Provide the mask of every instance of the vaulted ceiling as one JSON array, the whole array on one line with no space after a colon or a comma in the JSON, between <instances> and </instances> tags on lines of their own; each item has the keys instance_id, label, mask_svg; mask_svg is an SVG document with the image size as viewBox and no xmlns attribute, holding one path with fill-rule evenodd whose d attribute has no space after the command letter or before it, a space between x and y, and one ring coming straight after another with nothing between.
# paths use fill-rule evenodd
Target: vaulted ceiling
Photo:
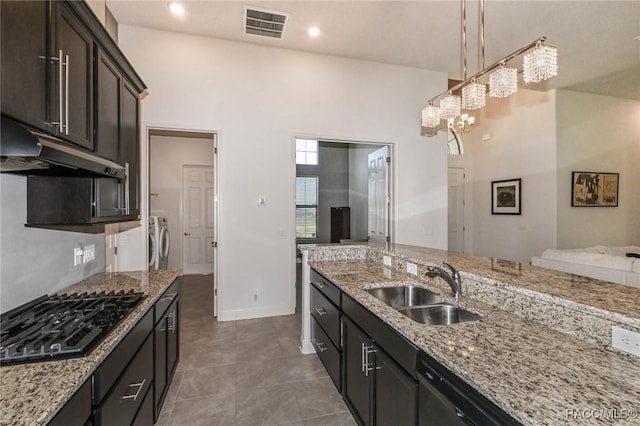
<instances>
[{"instance_id":1,"label":"vaulted ceiling","mask_svg":"<svg viewBox=\"0 0 640 426\"><path fill-rule=\"evenodd\" d=\"M461 2L456 0L378 1L182 1L186 12L181 18L171 14L166 1L107 0L107 5L120 25L131 25L243 42L446 72L451 79L462 79L461 33ZM548 38L547 44L559 48L559 75L534 89L563 88L618 97L640 100L640 1L513 1L485 0L485 65L490 64L543 35ZM282 40L245 35L242 30L243 8L246 4L288 13L289 19ZM467 8L468 76L479 70L479 1L468 0ZM320 37L310 38L306 30L313 24L321 29Z\"/></svg>"}]
</instances>

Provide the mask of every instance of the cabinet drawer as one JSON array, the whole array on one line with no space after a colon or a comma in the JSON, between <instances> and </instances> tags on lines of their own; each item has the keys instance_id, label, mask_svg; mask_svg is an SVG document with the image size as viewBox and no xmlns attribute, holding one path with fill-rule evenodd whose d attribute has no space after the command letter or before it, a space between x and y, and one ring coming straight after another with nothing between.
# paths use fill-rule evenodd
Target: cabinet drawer
<instances>
[{"instance_id":1,"label":"cabinet drawer","mask_svg":"<svg viewBox=\"0 0 640 426\"><path fill-rule=\"evenodd\" d=\"M330 300L339 308L341 307L341 291L337 286L313 269L311 269L311 275L310 277L312 285L319 289L326 297Z\"/></svg>"},{"instance_id":2,"label":"cabinet drawer","mask_svg":"<svg viewBox=\"0 0 640 426\"><path fill-rule=\"evenodd\" d=\"M151 426L154 424L153 417L153 390L149 389L144 399L133 423L132 422L132 426Z\"/></svg>"},{"instance_id":3,"label":"cabinet drawer","mask_svg":"<svg viewBox=\"0 0 640 426\"><path fill-rule=\"evenodd\" d=\"M141 319L98 368L94 374L94 383L93 404L98 405L109 391L112 386L140 347L141 343L149 336L153 328L153 310L149 310L142 319ZM152 357L150 357L147 363L152 364Z\"/></svg>"},{"instance_id":4,"label":"cabinet drawer","mask_svg":"<svg viewBox=\"0 0 640 426\"><path fill-rule=\"evenodd\" d=\"M160 297L156 302L154 306L155 314L154 321L155 325L163 316L173 301L179 294L179 277L171 285Z\"/></svg>"},{"instance_id":5,"label":"cabinet drawer","mask_svg":"<svg viewBox=\"0 0 640 426\"><path fill-rule=\"evenodd\" d=\"M114 385L111 391L100 406L95 412L96 418L96 423L101 426L107 426L111 425L118 426L131 424L145 397L151 388L153 377L153 339L149 336L122 375Z\"/></svg>"},{"instance_id":6,"label":"cabinet drawer","mask_svg":"<svg viewBox=\"0 0 640 426\"><path fill-rule=\"evenodd\" d=\"M314 286L312 284L310 293L311 301L310 310L312 315L323 329L324 331L332 342L337 348L341 348L340 329L340 312L337 307Z\"/></svg>"},{"instance_id":7,"label":"cabinet drawer","mask_svg":"<svg viewBox=\"0 0 640 426\"><path fill-rule=\"evenodd\" d=\"M338 391L341 392L341 362L342 358L341 353L333 344L324 332L316 320L312 317L312 332L311 341L319 357L326 369L329 375L333 381Z\"/></svg>"},{"instance_id":8,"label":"cabinet drawer","mask_svg":"<svg viewBox=\"0 0 640 426\"><path fill-rule=\"evenodd\" d=\"M375 343L383 349L404 369L413 377L416 378L416 370L418 349L400 334L366 308L346 295L343 301L343 313L356 323L359 327L373 339Z\"/></svg>"}]
</instances>

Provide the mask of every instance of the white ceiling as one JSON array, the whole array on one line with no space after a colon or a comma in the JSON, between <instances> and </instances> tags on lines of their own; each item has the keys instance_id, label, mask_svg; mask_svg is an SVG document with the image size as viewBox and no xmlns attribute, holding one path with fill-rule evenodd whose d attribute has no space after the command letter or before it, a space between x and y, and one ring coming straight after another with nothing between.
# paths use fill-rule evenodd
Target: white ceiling
<instances>
[{"instance_id":1,"label":"white ceiling","mask_svg":"<svg viewBox=\"0 0 640 426\"><path fill-rule=\"evenodd\" d=\"M237 41L447 72L451 79L461 79L461 4L459 0L373 1L181 1L187 11L182 18L169 13L167 1L107 0L107 5L119 23ZM634 39L640 35L640 1L545 1L513 1L485 0L485 64L489 65L540 36L548 36L547 44L559 48L559 75L531 89L563 88L640 100L640 40ZM291 14L282 41L242 34L242 13L245 4ZM467 7L468 76L478 71L479 1L468 0ZM322 29L318 38L308 37L306 30L312 24Z\"/></svg>"}]
</instances>

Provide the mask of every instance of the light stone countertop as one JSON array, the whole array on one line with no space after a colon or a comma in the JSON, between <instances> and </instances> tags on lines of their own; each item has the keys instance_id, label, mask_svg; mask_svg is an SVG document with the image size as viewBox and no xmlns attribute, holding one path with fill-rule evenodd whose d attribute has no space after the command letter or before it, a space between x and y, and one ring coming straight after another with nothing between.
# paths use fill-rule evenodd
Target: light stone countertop
<instances>
[{"instance_id":1,"label":"light stone countertop","mask_svg":"<svg viewBox=\"0 0 640 426\"><path fill-rule=\"evenodd\" d=\"M592 343L479 301L463 292L460 305L487 315L483 320L446 326L423 325L408 318L366 292L365 288L394 285L410 281L438 291L450 300L451 288L440 279L422 279L399 272L402 268L389 269L375 259L391 252L398 257L393 260L421 259L433 264L446 260L461 270L510 284L519 291L550 294L555 298L565 297L572 303L594 306L603 311L616 311L631 322L640 323L640 290L594 280L575 279L571 276L525 265L514 265L519 274L513 275L503 263L495 270L496 260L407 246L393 246L379 252L373 251L358 260L310 260L309 264L331 280L346 293L378 316L422 350L441 363L524 425L609 424L640 425L640 418L605 420L566 418L570 410L617 410L620 416L628 410L640 411L640 358L611 351L604 346ZM620 296L631 296L632 300L619 300ZM315 250L310 245L301 249ZM578 413L589 415L591 411Z\"/></svg>"},{"instance_id":2,"label":"light stone countertop","mask_svg":"<svg viewBox=\"0 0 640 426\"><path fill-rule=\"evenodd\" d=\"M46 425L90 376L119 343L152 306L177 277L180 272L172 270L155 270L117 273L100 273L62 290L57 293L91 292L131 290L145 293L146 297L93 349L91 353L84 357L4 366L0 367L0 425Z\"/></svg>"}]
</instances>

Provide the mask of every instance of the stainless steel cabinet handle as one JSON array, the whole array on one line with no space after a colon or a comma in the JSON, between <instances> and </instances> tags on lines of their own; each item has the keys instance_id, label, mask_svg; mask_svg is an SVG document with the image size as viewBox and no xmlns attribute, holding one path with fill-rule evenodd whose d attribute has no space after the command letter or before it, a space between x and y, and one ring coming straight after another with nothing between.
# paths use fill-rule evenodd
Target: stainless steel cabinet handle
<instances>
[{"instance_id":1,"label":"stainless steel cabinet handle","mask_svg":"<svg viewBox=\"0 0 640 426\"><path fill-rule=\"evenodd\" d=\"M146 379L143 379L143 381L139 383L131 384L130 383L129 388L138 387L138 389L134 395L125 395L120 398L124 400L128 399L132 399L134 401L136 401L138 397L146 382Z\"/></svg>"},{"instance_id":2,"label":"stainless steel cabinet handle","mask_svg":"<svg viewBox=\"0 0 640 426\"><path fill-rule=\"evenodd\" d=\"M464 418L465 416L465 414L461 411L460 410L458 407L455 407L455 409L457 417Z\"/></svg>"},{"instance_id":3,"label":"stainless steel cabinet handle","mask_svg":"<svg viewBox=\"0 0 640 426\"><path fill-rule=\"evenodd\" d=\"M125 161L125 184L124 182L125 188L124 192L125 196L125 214L129 215L130 213L130 197L129 182L130 178L129 173L129 163Z\"/></svg>"},{"instance_id":4,"label":"stainless steel cabinet handle","mask_svg":"<svg viewBox=\"0 0 640 426\"><path fill-rule=\"evenodd\" d=\"M174 312L172 312L167 315L169 322L168 330L172 332L173 333L175 333L175 317Z\"/></svg>"},{"instance_id":5,"label":"stainless steel cabinet handle","mask_svg":"<svg viewBox=\"0 0 640 426\"><path fill-rule=\"evenodd\" d=\"M322 282L313 282L318 288L323 289L327 287L328 287L328 285Z\"/></svg>"},{"instance_id":6,"label":"stainless steel cabinet handle","mask_svg":"<svg viewBox=\"0 0 640 426\"><path fill-rule=\"evenodd\" d=\"M69 133L69 70L70 60L69 55L65 55L65 121L64 126L65 134L68 135Z\"/></svg>"},{"instance_id":7,"label":"stainless steel cabinet handle","mask_svg":"<svg viewBox=\"0 0 640 426\"><path fill-rule=\"evenodd\" d=\"M321 316L323 316L327 314L327 312L324 308L320 307L322 308L314 307L315 311Z\"/></svg>"},{"instance_id":8,"label":"stainless steel cabinet handle","mask_svg":"<svg viewBox=\"0 0 640 426\"><path fill-rule=\"evenodd\" d=\"M63 92L64 78L63 73L64 59L63 52L60 48L57 58L51 58L51 61L58 63L58 99L59 103L58 108L58 121L51 122L51 125L57 126L60 134L64 131L63 115L64 105L64 99Z\"/></svg>"},{"instance_id":9,"label":"stainless steel cabinet handle","mask_svg":"<svg viewBox=\"0 0 640 426\"><path fill-rule=\"evenodd\" d=\"M369 354L377 352L377 350L372 346L366 346L363 344L364 359L363 368L366 377L367 376L368 377L369 372L380 369L380 367L372 367L372 364L369 359Z\"/></svg>"},{"instance_id":10,"label":"stainless steel cabinet handle","mask_svg":"<svg viewBox=\"0 0 640 426\"><path fill-rule=\"evenodd\" d=\"M364 374L365 371L365 345L363 342L361 345L361 369Z\"/></svg>"},{"instance_id":11,"label":"stainless steel cabinet handle","mask_svg":"<svg viewBox=\"0 0 640 426\"><path fill-rule=\"evenodd\" d=\"M321 353L327 350L329 350L328 349L324 343L320 342L316 342L316 345L318 349Z\"/></svg>"}]
</instances>

